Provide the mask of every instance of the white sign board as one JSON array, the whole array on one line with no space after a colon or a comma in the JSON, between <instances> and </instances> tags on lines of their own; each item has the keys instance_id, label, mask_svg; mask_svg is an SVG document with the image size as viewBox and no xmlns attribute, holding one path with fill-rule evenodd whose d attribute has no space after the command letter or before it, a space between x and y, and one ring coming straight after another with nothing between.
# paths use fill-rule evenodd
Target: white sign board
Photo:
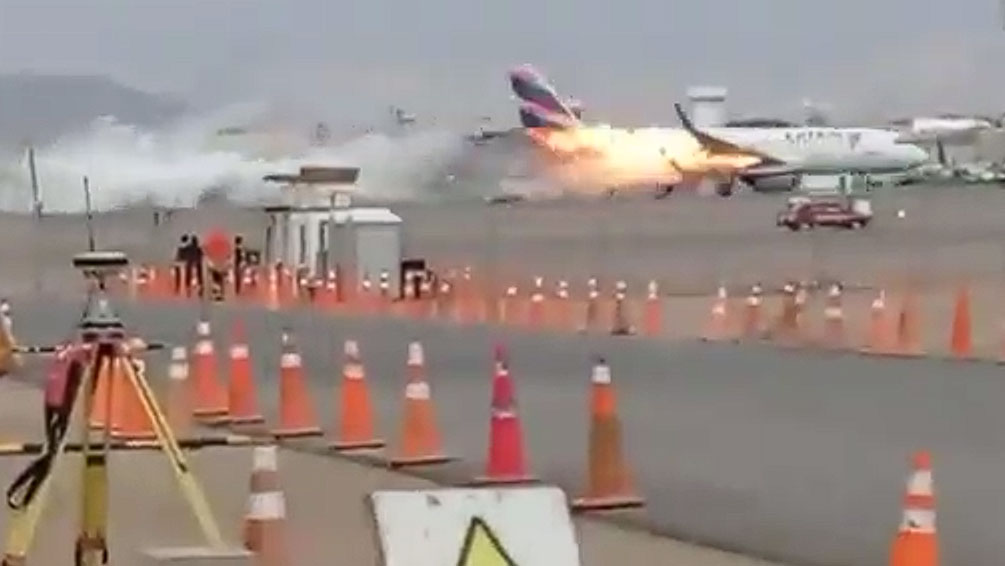
<instances>
[{"instance_id":1,"label":"white sign board","mask_svg":"<svg viewBox=\"0 0 1005 566\"><path fill-rule=\"evenodd\" d=\"M451 489L400 491L378 491L370 495L384 566L580 566L579 550L565 495L559 488L545 486L536 487L493 489Z\"/></svg>"}]
</instances>

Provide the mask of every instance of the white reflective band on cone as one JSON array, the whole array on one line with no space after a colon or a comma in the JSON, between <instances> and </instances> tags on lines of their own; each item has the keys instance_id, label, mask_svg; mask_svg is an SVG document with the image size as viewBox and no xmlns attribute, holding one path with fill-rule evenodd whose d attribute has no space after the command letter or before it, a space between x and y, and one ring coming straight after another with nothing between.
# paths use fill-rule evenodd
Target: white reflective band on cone
<instances>
[{"instance_id":1,"label":"white reflective band on cone","mask_svg":"<svg viewBox=\"0 0 1005 566\"><path fill-rule=\"evenodd\" d=\"M214 350L212 341L207 340L200 340L195 347L195 353L198 355L207 355L212 354Z\"/></svg>"},{"instance_id":2,"label":"white reflective band on cone","mask_svg":"<svg viewBox=\"0 0 1005 566\"><path fill-rule=\"evenodd\" d=\"M419 366L424 365L424 353L421 344L417 342L414 342L409 345L407 363L410 366Z\"/></svg>"},{"instance_id":3,"label":"white reflective band on cone","mask_svg":"<svg viewBox=\"0 0 1005 566\"><path fill-rule=\"evenodd\" d=\"M210 324L205 321L201 321L197 323L197 335L204 337L210 335Z\"/></svg>"},{"instance_id":4,"label":"white reflective band on cone","mask_svg":"<svg viewBox=\"0 0 1005 566\"><path fill-rule=\"evenodd\" d=\"M247 345L239 344L231 347L230 354L232 359L247 359L249 356L249 350Z\"/></svg>"},{"instance_id":5,"label":"white reflective band on cone","mask_svg":"<svg viewBox=\"0 0 1005 566\"><path fill-rule=\"evenodd\" d=\"M604 364L600 364L594 367L592 378L592 383L599 384L610 384L612 380L609 366Z\"/></svg>"},{"instance_id":6,"label":"white reflective band on cone","mask_svg":"<svg viewBox=\"0 0 1005 566\"><path fill-rule=\"evenodd\" d=\"M187 353L185 347L173 347L171 351L171 363L182 363L187 362Z\"/></svg>"},{"instance_id":7,"label":"white reflective band on cone","mask_svg":"<svg viewBox=\"0 0 1005 566\"><path fill-rule=\"evenodd\" d=\"M168 376L170 380L175 380L182 381L187 380L189 372L187 364L185 363L172 362L169 367Z\"/></svg>"},{"instance_id":8,"label":"white reflective band on cone","mask_svg":"<svg viewBox=\"0 0 1005 566\"><path fill-rule=\"evenodd\" d=\"M933 480L931 471L925 470L919 470L910 476L907 486L907 494L913 496L933 496Z\"/></svg>"},{"instance_id":9,"label":"white reflective band on cone","mask_svg":"<svg viewBox=\"0 0 1005 566\"><path fill-rule=\"evenodd\" d=\"M827 307L824 312L825 317L829 319L836 319L843 318L843 313L840 307Z\"/></svg>"},{"instance_id":10,"label":"white reflective band on cone","mask_svg":"<svg viewBox=\"0 0 1005 566\"><path fill-rule=\"evenodd\" d=\"M935 525L936 516L935 511L931 510L911 509L905 509L902 521L900 528L901 532L925 533L934 534L936 530Z\"/></svg>"},{"instance_id":11,"label":"white reflective band on cone","mask_svg":"<svg viewBox=\"0 0 1005 566\"><path fill-rule=\"evenodd\" d=\"M350 380L358 380L363 379L364 375L363 368L359 364L355 363L348 363L345 367L343 374L344 378Z\"/></svg>"},{"instance_id":12,"label":"white reflective band on cone","mask_svg":"<svg viewBox=\"0 0 1005 566\"><path fill-rule=\"evenodd\" d=\"M517 415L515 411L506 409L492 409L492 417L498 419L515 419Z\"/></svg>"},{"instance_id":13,"label":"white reflective band on cone","mask_svg":"<svg viewBox=\"0 0 1005 566\"><path fill-rule=\"evenodd\" d=\"M268 445L264 446L256 446L253 451L253 471L276 471L278 468L278 451L276 445Z\"/></svg>"},{"instance_id":14,"label":"white reflective band on cone","mask_svg":"<svg viewBox=\"0 0 1005 566\"><path fill-rule=\"evenodd\" d=\"M358 343L354 340L346 340L344 344L344 355L351 358L359 358L359 350Z\"/></svg>"},{"instance_id":15,"label":"white reflective band on cone","mask_svg":"<svg viewBox=\"0 0 1005 566\"><path fill-rule=\"evenodd\" d=\"M281 368L284 368L288 369L293 368L297 368L301 367L301 356L297 353L284 353L281 357L280 364Z\"/></svg>"},{"instance_id":16,"label":"white reflective band on cone","mask_svg":"<svg viewBox=\"0 0 1005 566\"><path fill-rule=\"evenodd\" d=\"M713 308L713 314L718 315L725 315L726 311L726 306L722 303L716 303Z\"/></svg>"},{"instance_id":17,"label":"white reflective band on cone","mask_svg":"<svg viewBox=\"0 0 1005 566\"><path fill-rule=\"evenodd\" d=\"M282 492L269 492L263 493L251 494L249 498L249 508L247 518L259 520L280 519L285 519L285 500Z\"/></svg>"},{"instance_id":18,"label":"white reflective band on cone","mask_svg":"<svg viewBox=\"0 0 1005 566\"><path fill-rule=\"evenodd\" d=\"M428 400L430 397L430 389L428 383L424 382L420 382L416 383L409 383L406 387L405 392L405 396L407 399L418 400Z\"/></svg>"}]
</instances>

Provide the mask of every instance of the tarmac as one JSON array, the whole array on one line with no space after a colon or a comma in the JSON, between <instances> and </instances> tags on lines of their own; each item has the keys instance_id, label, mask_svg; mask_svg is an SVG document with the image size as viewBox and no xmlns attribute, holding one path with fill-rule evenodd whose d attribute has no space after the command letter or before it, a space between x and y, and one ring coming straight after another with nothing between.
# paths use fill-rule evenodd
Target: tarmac
<instances>
[{"instance_id":1,"label":"tarmac","mask_svg":"<svg viewBox=\"0 0 1005 566\"><path fill-rule=\"evenodd\" d=\"M978 340L986 352L994 352L1005 254L1004 191L960 187L876 197L877 224L859 232L788 233L772 226L781 198L677 199L589 204L520 205L495 210L468 204L395 206L406 219L409 251L443 262L502 266L519 263L548 277L585 277L589 273L661 279L674 329L663 339L562 335L478 326L459 330L443 324L333 317L309 311L272 315L253 309L222 307L212 314L221 352L233 312L244 315L266 408L274 410L280 327L290 325L302 349L324 423L330 424L342 339L359 339L384 434L392 439L397 428L407 342L418 338L425 346L432 389L447 448L467 464L443 472L447 480L477 473L486 454L491 346L501 340L509 344L532 470L575 494L582 486L586 455L587 394L591 355L604 354L614 371L629 457L648 509L616 518L628 531L603 523L583 529L587 564L604 548L606 563L639 552L631 563L730 564L731 558L673 558L668 549L633 528L641 527L680 539L790 564L840 566L886 563L889 542L897 526L910 453L922 447L933 451L943 562L997 565L1005 547L994 526L1005 522L1005 492L999 489L1005 466L1001 399L1005 393L1000 367L990 362L875 358L846 353L785 350L766 345L703 344L692 339L709 302L706 295L722 277L739 285L758 280L771 284L823 269L868 288L897 281L911 271L933 297L923 324L933 346L946 342L947 293L962 276L979 288L981 301L974 304L984 329ZM66 336L78 314L66 258L81 247L81 230L73 219L53 218L40 243L46 261L28 261L16 243L32 231L26 221L5 219L1 231L20 235L1 244L4 263L25 266L2 276L14 292L15 325L23 342L48 342ZM178 212L167 227L154 228L144 211L119 212L99 219L99 240L107 247L125 247L135 257L163 258L181 232L222 218L252 234L263 218L256 211L218 211ZM121 308L125 321L150 338L189 344L198 310L132 305ZM283 474L323 474L346 474L345 485L368 485L377 473L340 460L283 452ZM232 457L201 452L196 458L211 482L214 472L233 484L233 459L219 472L208 462ZM230 486L232 514L222 502L220 514L236 525L246 492L243 480ZM509 215L492 237L479 241L488 214ZM590 213L606 216L605 240L590 239L599 223L582 221ZM44 279L43 296L31 294L32 263ZM331 529L321 526L317 545L332 544ZM312 496L287 492L292 503ZM349 489L340 497L360 499L361 495ZM308 489L309 482L293 482L291 489Z\"/></svg>"}]
</instances>

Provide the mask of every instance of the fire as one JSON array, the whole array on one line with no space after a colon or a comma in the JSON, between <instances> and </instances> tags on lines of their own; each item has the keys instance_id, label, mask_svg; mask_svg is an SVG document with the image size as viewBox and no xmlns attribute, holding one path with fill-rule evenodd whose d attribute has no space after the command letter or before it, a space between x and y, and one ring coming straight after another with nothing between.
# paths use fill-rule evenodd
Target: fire
<instances>
[{"instance_id":1,"label":"fire","mask_svg":"<svg viewBox=\"0 0 1005 566\"><path fill-rule=\"evenodd\" d=\"M744 155L709 155L691 135L682 129L646 128L631 129L591 126L564 130L534 129L527 131L534 141L566 159L569 165L557 173L565 181L575 185L596 184L608 186L648 184L678 184L685 174L703 174L729 171L758 163L758 158Z\"/></svg>"}]
</instances>

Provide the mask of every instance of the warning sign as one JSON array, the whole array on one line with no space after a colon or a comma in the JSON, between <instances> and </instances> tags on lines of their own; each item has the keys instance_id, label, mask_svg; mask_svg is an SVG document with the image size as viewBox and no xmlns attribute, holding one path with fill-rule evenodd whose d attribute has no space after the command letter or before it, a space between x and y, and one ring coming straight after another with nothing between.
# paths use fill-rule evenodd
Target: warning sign
<instances>
[{"instance_id":1,"label":"warning sign","mask_svg":"<svg viewBox=\"0 0 1005 566\"><path fill-rule=\"evenodd\" d=\"M457 566L516 566L497 537L485 522L480 517L473 517L465 535L460 551Z\"/></svg>"},{"instance_id":2,"label":"warning sign","mask_svg":"<svg viewBox=\"0 0 1005 566\"><path fill-rule=\"evenodd\" d=\"M579 550L564 493L556 487L535 486L531 487L494 489L447 489L404 491L378 491L370 495L380 549L383 566L580 566Z\"/></svg>"}]
</instances>

